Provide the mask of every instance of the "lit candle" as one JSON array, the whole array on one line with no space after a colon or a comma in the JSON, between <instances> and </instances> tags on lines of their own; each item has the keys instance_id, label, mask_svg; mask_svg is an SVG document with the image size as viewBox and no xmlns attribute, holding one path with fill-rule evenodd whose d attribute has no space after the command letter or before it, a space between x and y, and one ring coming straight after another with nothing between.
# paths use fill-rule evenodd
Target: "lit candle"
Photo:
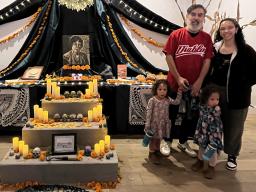
<instances>
[{"instance_id":1,"label":"lit candle","mask_svg":"<svg viewBox=\"0 0 256 192\"><path fill-rule=\"evenodd\" d=\"M13 145L13 149L16 154L19 150L19 137L13 137L12 141Z\"/></svg>"},{"instance_id":2,"label":"lit candle","mask_svg":"<svg viewBox=\"0 0 256 192\"><path fill-rule=\"evenodd\" d=\"M51 95L51 79L47 79L47 94L50 95Z\"/></svg>"},{"instance_id":3,"label":"lit candle","mask_svg":"<svg viewBox=\"0 0 256 192\"><path fill-rule=\"evenodd\" d=\"M42 108L38 108L37 110L38 118L40 121L43 121L43 109Z\"/></svg>"},{"instance_id":4,"label":"lit candle","mask_svg":"<svg viewBox=\"0 0 256 192\"><path fill-rule=\"evenodd\" d=\"M23 158L27 158L29 149L28 145L24 144L26 145L23 145Z\"/></svg>"},{"instance_id":5,"label":"lit candle","mask_svg":"<svg viewBox=\"0 0 256 192\"><path fill-rule=\"evenodd\" d=\"M93 82L89 82L89 89L90 95L93 95Z\"/></svg>"},{"instance_id":6,"label":"lit candle","mask_svg":"<svg viewBox=\"0 0 256 192\"><path fill-rule=\"evenodd\" d=\"M97 155L100 155L100 146L97 142L94 146L94 150Z\"/></svg>"},{"instance_id":7,"label":"lit candle","mask_svg":"<svg viewBox=\"0 0 256 192\"><path fill-rule=\"evenodd\" d=\"M100 152L104 152L105 148L105 144L104 140L100 140L99 142L100 148Z\"/></svg>"},{"instance_id":8,"label":"lit candle","mask_svg":"<svg viewBox=\"0 0 256 192\"><path fill-rule=\"evenodd\" d=\"M56 89L57 83L56 82L52 82L51 85L52 85L51 88L52 86L51 92L52 90L52 97L55 98Z\"/></svg>"},{"instance_id":9,"label":"lit candle","mask_svg":"<svg viewBox=\"0 0 256 192\"><path fill-rule=\"evenodd\" d=\"M38 119L38 111L37 111L39 107L39 105L35 105L33 106L34 112L34 118L37 119Z\"/></svg>"},{"instance_id":10,"label":"lit candle","mask_svg":"<svg viewBox=\"0 0 256 192\"><path fill-rule=\"evenodd\" d=\"M22 156L23 152L23 147L25 143L25 142L21 140L20 142L19 140L19 152Z\"/></svg>"},{"instance_id":11,"label":"lit candle","mask_svg":"<svg viewBox=\"0 0 256 192\"><path fill-rule=\"evenodd\" d=\"M92 122L93 118L93 112L94 111L90 110L88 112L88 122Z\"/></svg>"},{"instance_id":12,"label":"lit candle","mask_svg":"<svg viewBox=\"0 0 256 192\"><path fill-rule=\"evenodd\" d=\"M85 92L86 97L89 98L90 96L90 90L88 89L86 89Z\"/></svg>"},{"instance_id":13,"label":"lit candle","mask_svg":"<svg viewBox=\"0 0 256 192\"><path fill-rule=\"evenodd\" d=\"M58 86L56 86L55 92L56 90L55 95L55 97L58 98L60 97L60 87Z\"/></svg>"},{"instance_id":14,"label":"lit candle","mask_svg":"<svg viewBox=\"0 0 256 192\"><path fill-rule=\"evenodd\" d=\"M43 122L47 123L48 121L48 111L43 111Z\"/></svg>"},{"instance_id":15,"label":"lit candle","mask_svg":"<svg viewBox=\"0 0 256 192\"><path fill-rule=\"evenodd\" d=\"M92 109L93 113L92 111L93 116L93 120L95 120L98 116L97 107L93 107L93 111Z\"/></svg>"},{"instance_id":16,"label":"lit candle","mask_svg":"<svg viewBox=\"0 0 256 192\"><path fill-rule=\"evenodd\" d=\"M110 135L105 135L104 141L105 139L105 143L109 149L110 145Z\"/></svg>"},{"instance_id":17,"label":"lit candle","mask_svg":"<svg viewBox=\"0 0 256 192\"><path fill-rule=\"evenodd\" d=\"M97 106L98 111L97 109L98 112L98 117L101 118L102 116L102 104L100 104L98 105Z\"/></svg>"},{"instance_id":18,"label":"lit candle","mask_svg":"<svg viewBox=\"0 0 256 192\"><path fill-rule=\"evenodd\" d=\"M98 94L98 84L97 79L93 79L93 91L95 96L99 95Z\"/></svg>"}]
</instances>

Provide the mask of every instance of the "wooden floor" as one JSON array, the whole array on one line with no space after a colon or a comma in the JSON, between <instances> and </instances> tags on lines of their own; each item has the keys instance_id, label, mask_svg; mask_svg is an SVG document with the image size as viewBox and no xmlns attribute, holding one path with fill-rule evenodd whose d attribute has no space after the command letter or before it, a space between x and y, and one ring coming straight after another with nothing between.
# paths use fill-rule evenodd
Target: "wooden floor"
<instances>
[{"instance_id":1,"label":"wooden floor","mask_svg":"<svg viewBox=\"0 0 256 192\"><path fill-rule=\"evenodd\" d=\"M160 165L153 165L147 161L148 149L141 146L141 139L133 138L113 139L113 142L116 144L119 157L119 163L121 180L116 189L107 189L103 192L110 192L114 191L121 192L256 192L256 113L256 109L252 109L248 115L245 128L241 153L238 159L238 170L233 172L225 169L226 158L226 154L221 154L216 173L216 178L212 180L205 179L201 173L195 173L190 170L190 166L196 160L189 157L177 149L177 140L173 144L173 151L170 157L162 160ZM10 146L11 138L13 136L0 136L0 159L4 156ZM193 148L198 148L194 144Z\"/></svg>"}]
</instances>

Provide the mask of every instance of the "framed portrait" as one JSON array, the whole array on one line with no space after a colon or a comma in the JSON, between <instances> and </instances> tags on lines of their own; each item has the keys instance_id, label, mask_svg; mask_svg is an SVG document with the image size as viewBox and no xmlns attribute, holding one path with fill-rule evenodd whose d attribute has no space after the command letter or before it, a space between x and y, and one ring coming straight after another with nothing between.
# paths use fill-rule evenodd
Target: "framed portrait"
<instances>
[{"instance_id":1,"label":"framed portrait","mask_svg":"<svg viewBox=\"0 0 256 192\"><path fill-rule=\"evenodd\" d=\"M63 65L90 65L90 59L89 40L89 35L63 35L62 37L62 41L63 47L62 45L63 61Z\"/></svg>"},{"instance_id":2,"label":"framed portrait","mask_svg":"<svg viewBox=\"0 0 256 192\"><path fill-rule=\"evenodd\" d=\"M35 66L33 67L28 67L25 71L22 77L21 78L21 79L26 80L39 80L42 72L43 70L43 66Z\"/></svg>"},{"instance_id":3,"label":"framed portrait","mask_svg":"<svg viewBox=\"0 0 256 192\"><path fill-rule=\"evenodd\" d=\"M127 77L127 68L126 64L118 64L117 66L118 78L122 79L126 79Z\"/></svg>"},{"instance_id":4,"label":"framed portrait","mask_svg":"<svg viewBox=\"0 0 256 192\"><path fill-rule=\"evenodd\" d=\"M76 141L77 141L75 133L70 133L66 134L53 134L52 137L52 154L55 155L61 155L76 154L77 150L77 145Z\"/></svg>"}]
</instances>

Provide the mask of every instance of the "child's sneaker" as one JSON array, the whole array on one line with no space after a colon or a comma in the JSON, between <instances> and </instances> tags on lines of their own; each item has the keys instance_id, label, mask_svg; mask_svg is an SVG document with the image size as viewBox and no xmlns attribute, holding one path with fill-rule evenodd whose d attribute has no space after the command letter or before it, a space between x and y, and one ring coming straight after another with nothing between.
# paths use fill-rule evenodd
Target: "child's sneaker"
<instances>
[{"instance_id":1,"label":"child's sneaker","mask_svg":"<svg viewBox=\"0 0 256 192\"><path fill-rule=\"evenodd\" d=\"M158 165L160 164L160 157L154 152L149 152L148 158L151 163Z\"/></svg>"},{"instance_id":2,"label":"child's sneaker","mask_svg":"<svg viewBox=\"0 0 256 192\"><path fill-rule=\"evenodd\" d=\"M171 151L171 145L172 143L171 142L167 142L163 140L162 141L160 147L160 151L162 155L167 156L169 156Z\"/></svg>"},{"instance_id":3,"label":"child's sneaker","mask_svg":"<svg viewBox=\"0 0 256 192\"><path fill-rule=\"evenodd\" d=\"M208 179L213 179L215 176L215 168L209 165L207 170L205 171L204 172L204 177Z\"/></svg>"},{"instance_id":4,"label":"child's sneaker","mask_svg":"<svg viewBox=\"0 0 256 192\"><path fill-rule=\"evenodd\" d=\"M195 172L197 172L203 169L204 165L204 164L203 160L197 159L197 160L193 165L192 163L191 169Z\"/></svg>"}]
</instances>

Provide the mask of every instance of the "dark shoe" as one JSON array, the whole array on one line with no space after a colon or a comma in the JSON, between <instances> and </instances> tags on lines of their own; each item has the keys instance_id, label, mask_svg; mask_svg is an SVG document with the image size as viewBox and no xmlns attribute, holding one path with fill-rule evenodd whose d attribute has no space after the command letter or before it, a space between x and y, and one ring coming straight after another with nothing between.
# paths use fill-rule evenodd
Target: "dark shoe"
<instances>
[{"instance_id":1,"label":"dark shoe","mask_svg":"<svg viewBox=\"0 0 256 192\"><path fill-rule=\"evenodd\" d=\"M215 176L215 168L211 166L208 166L208 168L205 172L204 170L204 177L208 179L213 179Z\"/></svg>"},{"instance_id":2,"label":"dark shoe","mask_svg":"<svg viewBox=\"0 0 256 192\"><path fill-rule=\"evenodd\" d=\"M203 160L197 159L197 160L193 165L192 163L191 169L195 172L197 172L203 169L204 165L204 164Z\"/></svg>"},{"instance_id":3,"label":"dark shoe","mask_svg":"<svg viewBox=\"0 0 256 192\"><path fill-rule=\"evenodd\" d=\"M155 153L157 152L149 152L149 154L148 158L151 163L158 165L160 164L160 157Z\"/></svg>"},{"instance_id":4,"label":"dark shoe","mask_svg":"<svg viewBox=\"0 0 256 192\"><path fill-rule=\"evenodd\" d=\"M226 169L233 171L237 169L237 167L236 156L234 156L228 155L228 161L227 159Z\"/></svg>"}]
</instances>

